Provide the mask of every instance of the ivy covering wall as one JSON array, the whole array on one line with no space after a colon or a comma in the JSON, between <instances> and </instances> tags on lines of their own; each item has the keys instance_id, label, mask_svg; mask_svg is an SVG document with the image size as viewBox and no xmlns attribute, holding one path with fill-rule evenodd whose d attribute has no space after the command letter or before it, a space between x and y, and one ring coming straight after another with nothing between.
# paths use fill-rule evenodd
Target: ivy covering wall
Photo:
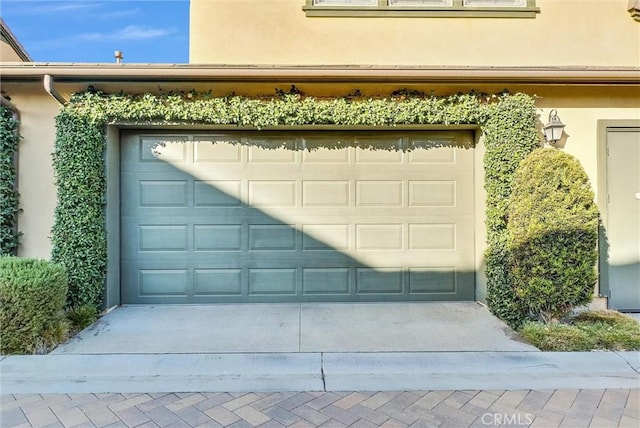
<instances>
[{"instance_id":1,"label":"ivy covering wall","mask_svg":"<svg viewBox=\"0 0 640 428\"><path fill-rule=\"evenodd\" d=\"M13 112L9 108L4 105L0 105L0 255L12 255L16 253L19 243L19 234L17 230L17 218L19 210L19 196L18 191L15 185L17 178L17 172L15 162L15 157L18 149L19 137L17 131L18 127L18 123L13 116Z\"/></svg>"},{"instance_id":2,"label":"ivy covering wall","mask_svg":"<svg viewBox=\"0 0 640 428\"><path fill-rule=\"evenodd\" d=\"M76 94L57 116L57 136L54 160L58 197L53 234L53 259L69 269L69 304L100 303L106 273L105 189L104 152L106 147L105 126L109 124L130 123L149 125L180 124L232 125L261 129L269 127L315 125L359 126L386 128L402 125L438 125L475 124L481 126L486 153L484 161L486 174L488 250L486 254L487 299L492 311L506 321L514 324L522 315L521 309L514 305L506 262L506 208L513 172L524 157L540 145L536 124L536 110L533 98L524 94L508 94L490 95L473 93L444 96L428 96L404 91L385 98L367 98L353 97L318 99L294 93L281 93L274 98L216 97L197 93L133 96L124 94L112 95L90 92Z\"/></svg>"}]
</instances>

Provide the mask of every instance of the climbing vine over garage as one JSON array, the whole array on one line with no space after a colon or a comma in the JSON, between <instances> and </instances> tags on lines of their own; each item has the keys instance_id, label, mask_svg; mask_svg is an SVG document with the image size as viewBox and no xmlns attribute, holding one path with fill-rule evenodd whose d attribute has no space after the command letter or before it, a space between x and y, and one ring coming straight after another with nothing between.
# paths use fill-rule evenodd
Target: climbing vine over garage
<instances>
[{"instance_id":1,"label":"climbing vine over garage","mask_svg":"<svg viewBox=\"0 0 640 428\"><path fill-rule=\"evenodd\" d=\"M54 160L58 198L53 231L53 259L69 268L69 304L100 303L106 272L105 196L106 184L103 158L106 145L106 125L123 123L145 125L229 125L261 129L285 126L331 125L386 128L402 125L446 125L477 124L482 129L486 151L485 160L485 186L487 193L487 218L488 250L486 256L488 288L487 300L493 312L514 325L522 316L510 293L510 279L506 270L506 206L511 187L512 174L522 159L540 144L536 127L536 110L533 98L523 94L508 94L490 95L474 93L443 96L428 96L406 91L388 97L372 98L351 97L324 99L303 96L298 93L282 93L272 98L216 97L201 93L126 95L112 95L92 92L76 93L57 117L57 136Z\"/></svg>"}]
</instances>

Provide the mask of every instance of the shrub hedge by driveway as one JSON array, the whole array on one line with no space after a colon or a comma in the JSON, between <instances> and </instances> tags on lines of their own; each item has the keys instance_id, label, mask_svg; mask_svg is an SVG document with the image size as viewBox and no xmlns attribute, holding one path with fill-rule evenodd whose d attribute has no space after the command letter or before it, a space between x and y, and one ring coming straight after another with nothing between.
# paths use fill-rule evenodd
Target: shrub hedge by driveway
<instances>
[{"instance_id":1,"label":"shrub hedge by driveway","mask_svg":"<svg viewBox=\"0 0 640 428\"><path fill-rule=\"evenodd\" d=\"M67 274L65 268L47 261L13 257L0 257L0 321L1 329L0 354L29 354L45 352L65 339L67 331L64 309L67 290Z\"/></svg>"}]
</instances>

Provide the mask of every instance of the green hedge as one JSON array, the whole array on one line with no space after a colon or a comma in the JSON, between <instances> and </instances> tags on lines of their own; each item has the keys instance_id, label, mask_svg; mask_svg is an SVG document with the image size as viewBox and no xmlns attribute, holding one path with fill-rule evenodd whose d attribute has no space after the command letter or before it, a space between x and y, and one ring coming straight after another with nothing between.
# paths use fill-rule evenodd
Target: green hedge
<instances>
[{"instance_id":1,"label":"green hedge","mask_svg":"<svg viewBox=\"0 0 640 428\"><path fill-rule=\"evenodd\" d=\"M0 321L1 329L0 354L28 354L44 352L64 339L66 328L63 311L67 290L67 275L64 268L47 261L12 257L0 257Z\"/></svg>"},{"instance_id":2,"label":"green hedge","mask_svg":"<svg viewBox=\"0 0 640 428\"><path fill-rule=\"evenodd\" d=\"M520 95L504 98L498 107L494 109L482 129L485 136L484 141L486 148L484 160L485 175L487 250L485 254L487 285L487 304L493 313L513 327L519 326L524 321L524 313L513 293L512 277L509 270L509 257L507 247L507 208L512 189L513 175L518 166L527 155L541 146L536 125L536 110L533 98Z\"/></svg>"},{"instance_id":3,"label":"green hedge","mask_svg":"<svg viewBox=\"0 0 640 428\"><path fill-rule=\"evenodd\" d=\"M104 125L89 121L79 116L62 114L56 118L57 131L56 144L53 159L57 190L57 205L55 211L55 221L52 233L53 246L52 251L52 261L64 265L69 275L69 285L67 303L71 308L87 304L99 307L101 303L107 260L106 233L104 212L106 185L103 156L105 143Z\"/></svg>"},{"instance_id":4,"label":"green hedge","mask_svg":"<svg viewBox=\"0 0 640 428\"><path fill-rule=\"evenodd\" d=\"M386 129L401 125L436 125L443 126L464 124L479 125L483 132L486 171L488 250L486 256L488 287L487 299L492 311L505 320L512 322L511 298L507 291L512 289L509 275L505 270L506 222L506 202L511 190L512 175L520 161L540 144L536 128L536 110L533 98L527 95L505 93L493 95L474 93L439 96L427 96L409 91L399 91L387 97L363 98L354 95L341 98L318 99L280 91L279 96L270 98L214 97L207 93L155 94L138 95L87 92L75 94L57 117L58 130L54 160L58 198L53 236L53 259L67 267L70 273L69 301L71 305L86 303L99 304L103 289L106 269L105 182L103 153L106 147L105 125L123 123L149 126L171 124L183 125L235 125L239 127L259 129L270 127L320 125L353 126Z\"/></svg>"},{"instance_id":5,"label":"green hedge","mask_svg":"<svg viewBox=\"0 0 640 428\"><path fill-rule=\"evenodd\" d=\"M15 255L19 242L19 234L16 227L19 208L19 195L15 185L17 177L17 173L14 160L18 149L19 138L17 133L18 123L13 117L12 111L4 105L0 105L0 255Z\"/></svg>"},{"instance_id":6,"label":"green hedge","mask_svg":"<svg viewBox=\"0 0 640 428\"><path fill-rule=\"evenodd\" d=\"M508 246L510 258L510 272L514 282L513 293L522 308L528 313L546 322L563 317L574 307L590 303L597 278L595 266L597 261L598 211L593 193L586 173L577 159L570 155L552 148L535 150L520 164L514 176L513 189L508 210Z\"/></svg>"}]
</instances>

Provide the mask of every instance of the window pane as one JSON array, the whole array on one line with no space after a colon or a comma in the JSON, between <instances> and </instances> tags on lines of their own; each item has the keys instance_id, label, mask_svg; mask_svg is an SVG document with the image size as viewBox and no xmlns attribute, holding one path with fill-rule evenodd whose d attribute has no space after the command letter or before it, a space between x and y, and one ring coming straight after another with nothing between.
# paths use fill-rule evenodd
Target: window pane
<instances>
[{"instance_id":1,"label":"window pane","mask_svg":"<svg viewBox=\"0 0 640 428\"><path fill-rule=\"evenodd\" d=\"M316 6L377 6L378 2L377 0L314 0L313 3Z\"/></svg>"},{"instance_id":2,"label":"window pane","mask_svg":"<svg viewBox=\"0 0 640 428\"><path fill-rule=\"evenodd\" d=\"M525 7L528 0L463 0L463 6L493 7Z\"/></svg>"},{"instance_id":3,"label":"window pane","mask_svg":"<svg viewBox=\"0 0 640 428\"><path fill-rule=\"evenodd\" d=\"M392 6L452 6L452 0L389 0L389 5Z\"/></svg>"}]
</instances>

